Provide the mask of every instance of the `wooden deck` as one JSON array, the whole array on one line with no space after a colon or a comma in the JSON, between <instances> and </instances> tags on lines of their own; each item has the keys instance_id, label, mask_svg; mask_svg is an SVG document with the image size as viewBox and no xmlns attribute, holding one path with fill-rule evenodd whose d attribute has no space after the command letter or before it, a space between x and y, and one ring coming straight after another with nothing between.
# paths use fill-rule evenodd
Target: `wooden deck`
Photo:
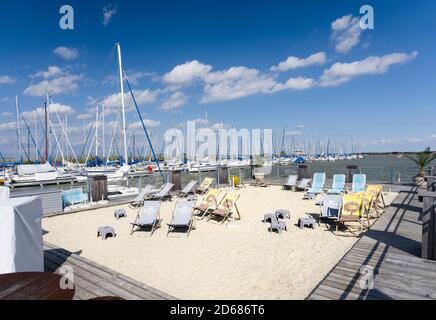
<instances>
[{"instance_id":1,"label":"wooden deck","mask_svg":"<svg viewBox=\"0 0 436 320\"><path fill-rule=\"evenodd\" d=\"M396 200L388 207L386 211L360 239L309 295L308 299L321 300L403 299L436 299L436 262L421 259L422 224L421 219L422 205L418 200L416 187L408 187L401 190ZM374 272L374 285L372 289L361 289L361 283L366 278L367 272L371 267Z\"/></svg>"},{"instance_id":2,"label":"wooden deck","mask_svg":"<svg viewBox=\"0 0 436 320\"><path fill-rule=\"evenodd\" d=\"M103 266L89 260L79 255L57 247L45 242L44 245L44 253L45 271L50 272L58 272L62 266L69 266L73 268L74 274L74 280L76 291L75 300L86 300L98 297L114 296L122 298L126 300L174 300L175 298L165 293Z\"/></svg>"}]
</instances>

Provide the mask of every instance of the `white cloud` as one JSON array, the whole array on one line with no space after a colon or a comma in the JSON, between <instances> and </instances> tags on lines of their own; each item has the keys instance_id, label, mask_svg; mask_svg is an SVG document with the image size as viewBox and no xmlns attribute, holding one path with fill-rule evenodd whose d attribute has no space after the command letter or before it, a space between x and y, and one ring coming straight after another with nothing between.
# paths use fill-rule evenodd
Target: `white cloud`
<instances>
[{"instance_id":1,"label":"white cloud","mask_svg":"<svg viewBox=\"0 0 436 320\"><path fill-rule=\"evenodd\" d=\"M30 96L42 96L48 92L55 94L61 94L74 93L80 86L76 83L84 78L82 75L66 75L60 77L48 80L44 80L36 84L29 85L24 91L24 94Z\"/></svg>"},{"instance_id":2,"label":"white cloud","mask_svg":"<svg viewBox=\"0 0 436 320\"><path fill-rule=\"evenodd\" d=\"M305 133L299 130L294 130L292 131L287 131L286 134L288 136L301 136Z\"/></svg>"},{"instance_id":3,"label":"white cloud","mask_svg":"<svg viewBox=\"0 0 436 320\"><path fill-rule=\"evenodd\" d=\"M190 97L182 92L175 92L166 100L162 103L161 108L165 111L171 111L175 109L180 108L181 106L185 105L189 98Z\"/></svg>"},{"instance_id":4,"label":"white cloud","mask_svg":"<svg viewBox=\"0 0 436 320\"><path fill-rule=\"evenodd\" d=\"M160 125L160 121L150 120L152 119L143 119L145 127L148 129L149 128L155 128L159 126ZM138 131L142 131L143 129L142 123L139 120L138 122L134 122L128 125L128 130Z\"/></svg>"},{"instance_id":5,"label":"white cloud","mask_svg":"<svg viewBox=\"0 0 436 320\"><path fill-rule=\"evenodd\" d=\"M16 82L16 80L9 76L1 76L0 74L0 84L12 84Z\"/></svg>"},{"instance_id":6,"label":"white cloud","mask_svg":"<svg viewBox=\"0 0 436 320\"><path fill-rule=\"evenodd\" d=\"M110 114L117 113L121 108L121 93L117 93L115 94L111 94L98 103L104 105L106 114ZM135 95L136 102L140 108L142 104L143 105L152 103L156 101L157 92L149 89L143 90L133 90L133 94ZM129 93L125 93L124 96L125 101L126 111L132 111L134 107L134 104L131 98Z\"/></svg>"},{"instance_id":7,"label":"white cloud","mask_svg":"<svg viewBox=\"0 0 436 320\"><path fill-rule=\"evenodd\" d=\"M47 70L45 71L40 71L32 75L30 75L30 78L42 78L47 79L51 78L65 74L65 72L60 67L56 66L49 66Z\"/></svg>"},{"instance_id":8,"label":"white cloud","mask_svg":"<svg viewBox=\"0 0 436 320\"><path fill-rule=\"evenodd\" d=\"M8 122L4 123L1 123L0 126L0 131L6 131L15 130L17 125L16 122Z\"/></svg>"},{"instance_id":9,"label":"white cloud","mask_svg":"<svg viewBox=\"0 0 436 320\"><path fill-rule=\"evenodd\" d=\"M1 102L4 102L9 101L9 97L4 97L0 99Z\"/></svg>"},{"instance_id":10,"label":"white cloud","mask_svg":"<svg viewBox=\"0 0 436 320\"><path fill-rule=\"evenodd\" d=\"M57 66L50 66L47 70L41 71L29 76L33 79L40 78L45 79L38 83L29 85L24 91L24 94L30 96L40 96L44 95L48 92L55 94L59 94L74 93L79 87L78 82L84 78L83 75L79 75L71 74L68 72Z\"/></svg>"},{"instance_id":11,"label":"white cloud","mask_svg":"<svg viewBox=\"0 0 436 320\"><path fill-rule=\"evenodd\" d=\"M54 50L54 53L66 60L73 60L78 58L79 56L79 52L77 49L73 48L69 48L62 46L60 46Z\"/></svg>"},{"instance_id":12,"label":"white cloud","mask_svg":"<svg viewBox=\"0 0 436 320\"><path fill-rule=\"evenodd\" d=\"M117 13L117 4L110 4L102 8L103 12L103 25L106 26L110 23L112 19Z\"/></svg>"},{"instance_id":13,"label":"white cloud","mask_svg":"<svg viewBox=\"0 0 436 320\"><path fill-rule=\"evenodd\" d=\"M296 126L298 129L302 129L308 127L304 124L299 124Z\"/></svg>"},{"instance_id":14,"label":"white cloud","mask_svg":"<svg viewBox=\"0 0 436 320\"><path fill-rule=\"evenodd\" d=\"M172 86L181 87L189 85L193 83L194 81L204 79L212 69L212 66L203 64L196 60L193 60L177 66L175 67L169 72L163 76L164 82Z\"/></svg>"},{"instance_id":15,"label":"white cloud","mask_svg":"<svg viewBox=\"0 0 436 320\"><path fill-rule=\"evenodd\" d=\"M345 54L360 42L361 34L364 30L360 28L359 21L361 20L357 17L353 17L351 13L336 20L331 24L332 34L331 39L335 44L335 48L337 52Z\"/></svg>"},{"instance_id":16,"label":"white cloud","mask_svg":"<svg viewBox=\"0 0 436 320\"><path fill-rule=\"evenodd\" d=\"M415 51L410 54L400 53L395 53L382 56L371 56L363 60L347 63L336 63L326 70L321 77L320 85L324 87L335 86L347 82L356 77L366 75L382 74L388 71L392 65L405 63L415 59L419 52Z\"/></svg>"},{"instance_id":17,"label":"white cloud","mask_svg":"<svg viewBox=\"0 0 436 320\"><path fill-rule=\"evenodd\" d=\"M139 79L147 77L154 76L155 74L150 72L144 71L136 71L132 69L126 71L129 83L133 85L137 85L139 81ZM115 74L108 75L103 81L104 84L109 83L113 85L115 84L119 84L119 76L117 73L113 73Z\"/></svg>"},{"instance_id":18,"label":"white cloud","mask_svg":"<svg viewBox=\"0 0 436 320\"><path fill-rule=\"evenodd\" d=\"M301 59L297 57L291 56L287 58L287 60L281 62L277 65L270 68L271 71L276 72L284 72L293 69L301 68L310 66L315 65L321 65L325 63L327 59L325 52L320 52L313 54L306 58Z\"/></svg>"},{"instance_id":19,"label":"white cloud","mask_svg":"<svg viewBox=\"0 0 436 320\"><path fill-rule=\"evenodd\" d=\"M79 120L86 120L94 117L95 116L90 113L84 113L86 114L81 114L77 115L76 119Z\"/></svg>"},{"instance_id":20,"label":"white cloud","mask_svg":"<svg viewBox=\"0 0 436 320\"><path fill-rule=\"evenodd\" d=\"M11 117L13 114L9 112L3 112L1 115L4 117Z\"/></svg>"},{"instance_id":21,"label":"white cloud","mask_svg":"<svg viewBox=\"0 0 436 320\"><path fill-rule=\"evenodd\" d=\"M50 104L48 110L50 115L55 115L56 113L60 116L67 115L71 115L75 113L75 109L70 106L65 105L58 103L54 103L56 104ZM39 107L34 110L30 111L26 111L22 113L24 118L33 120L36 114L40 117L44 116L45 112L45 108ZM53 118L56 119L56 120L52 121L57 123L57 119L58 118Z\"/></svg>"},{"instance_id":22,"label":"white cloud","mask_svg":"<svg viewBox=\"0 0 436 320\"><path fill-rule=\"evenodd\" d=\"M312 88L316 85L316 81L313 79L301 77L297 77L299 78L292 78L288 79L285 83L278 83L272 88L271 92L276 92L284 90L303 90Z\"/></svg>"}]
</instances>

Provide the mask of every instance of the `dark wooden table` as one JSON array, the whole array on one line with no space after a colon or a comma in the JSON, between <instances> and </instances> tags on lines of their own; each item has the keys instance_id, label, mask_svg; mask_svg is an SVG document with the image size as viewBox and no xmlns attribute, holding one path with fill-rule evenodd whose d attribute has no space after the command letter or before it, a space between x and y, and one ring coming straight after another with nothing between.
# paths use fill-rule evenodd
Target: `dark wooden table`
<instances>
[{"instance_id":1,"label":"dark wooden table","mask_svg":"<svg viewBox=\"0 0 436 320\"><path fill-rule=\"evenodd\" d=\"M62 279L61 275L55 273L35 272L26 272L22 273L0 274L0 300L72 300L75 293L75 289L63 289L60 285Z\"/></svg>"}]
</instances>

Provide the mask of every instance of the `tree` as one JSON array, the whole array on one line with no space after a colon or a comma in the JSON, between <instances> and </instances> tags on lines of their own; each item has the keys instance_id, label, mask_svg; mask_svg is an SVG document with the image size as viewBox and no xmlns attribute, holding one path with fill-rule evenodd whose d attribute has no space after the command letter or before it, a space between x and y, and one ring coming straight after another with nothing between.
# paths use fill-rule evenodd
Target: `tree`
<instances>
[{"instance_id":1,"label":"tree","mask_svg":"<svg viewBox=\"0 0 436 320\"><path fill-rule=\"evenodd\" d=\"M418 166L419 170L418 176L420 177L424 177L425 175L425 169L435 158L436 160L436 153L431 152L429 147L428 147L422 152L418 153L414 156L406 155L406 157L412 161Z\"/></svg>"}]
</instances>

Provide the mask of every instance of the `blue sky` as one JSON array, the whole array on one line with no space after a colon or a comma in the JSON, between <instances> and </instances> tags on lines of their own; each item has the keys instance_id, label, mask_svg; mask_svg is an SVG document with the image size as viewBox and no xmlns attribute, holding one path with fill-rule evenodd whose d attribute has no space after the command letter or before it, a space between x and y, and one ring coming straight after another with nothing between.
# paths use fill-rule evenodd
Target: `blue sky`
<instances>
[{"instance_id":1,"label":"blue sky","mask_svg":"<svg viewBox=\"0 0 436 320\"><path fill-rule=\"evenodd\" d=\"M119 105L115 55L109 55L116 41L122 44L124 68L130 77L144 117L156 140L167 129L188 120L203 119L207 110L210 128L229 127L235 123L238 128L276 128L277 135L286 125L289 142L293 137L297 142L329 139L348 144L352 136L360 151L422 150L426 145L436 149L436 97L435 82L436 23L433 17L436 7L435 1L338 1L204 1L68 1L75 11L75 30L59 29L59 9L66 1L25 1L3 2L0 14L1 40L0 57L0 151L8 156L16 152L14 125L14 95L18 94L22 110L29 112L42 105L45 91L51 91L61 117L68 113L70 136L78 150L83 139L83 118L88 126L94 120L96 100L106 106L107 132L111 131ZM375 12L375 30L362 30L358 27L359 9L362 4L371 4ZM139 139L138 116L130 111L127 116L131 132L136 131ZM30 122L32 113L25 113Z\"/></svg>"}]
</instances>

